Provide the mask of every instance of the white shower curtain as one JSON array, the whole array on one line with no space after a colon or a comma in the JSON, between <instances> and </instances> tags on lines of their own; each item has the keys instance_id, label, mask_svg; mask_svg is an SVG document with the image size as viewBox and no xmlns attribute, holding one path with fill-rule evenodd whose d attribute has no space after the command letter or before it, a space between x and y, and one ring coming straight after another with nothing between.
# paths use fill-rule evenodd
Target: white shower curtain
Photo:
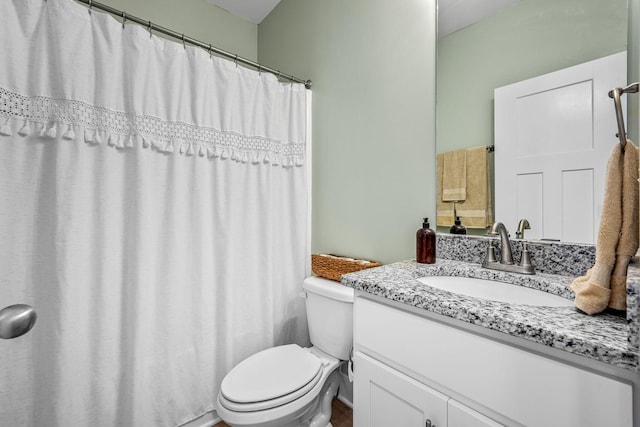
<instances>
[{"instance_id":1,"label":"white shower curtain","mask_svg":"<svg viewBox=\"0 0 640 427\"><path fill-rule=\"evenodd\" d=\"M308 190L308 91L299 84L280 83L273 76L238 67L233 62L210 57L205 51L154 37L138 25L123 26L113 18L66 0L1 0L0 11L0 308L15 303L31 304L40 315L33 331L14 340L0 340L0 426L76 427L122 426L176 426L211 410L223 376L238 361L260 349L283 343L308 341L303 301L298 295L309 261Z\"/></svg>"}]
</instances>

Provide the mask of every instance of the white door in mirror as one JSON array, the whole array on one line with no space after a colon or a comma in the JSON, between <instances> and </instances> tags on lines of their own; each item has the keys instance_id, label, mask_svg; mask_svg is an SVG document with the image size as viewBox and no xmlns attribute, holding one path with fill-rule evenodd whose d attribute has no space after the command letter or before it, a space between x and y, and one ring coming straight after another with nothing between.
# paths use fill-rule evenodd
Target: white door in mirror
<instances>
[{"instance_id":1,"label":"white door in mirror","mask_svg":"<svg viewBox=\"0 0 640 427\"><path fill-rule=\"evenodd\" d=\"M613 149L618 143L615 110L607 92L613 88L626 85L626 51L495 89L495 217L514 231L520 218L527 218L532 226L526 237L534 239L555 239L576 243L595 243L602 205L607 161Z\"/></svg>"}]
</instances>

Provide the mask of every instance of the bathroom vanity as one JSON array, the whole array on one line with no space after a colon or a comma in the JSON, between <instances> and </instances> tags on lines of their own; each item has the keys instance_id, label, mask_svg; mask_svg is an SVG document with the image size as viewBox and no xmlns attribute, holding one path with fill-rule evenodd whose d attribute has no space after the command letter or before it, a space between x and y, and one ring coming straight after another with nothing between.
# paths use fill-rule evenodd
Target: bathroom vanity
<instances>
[{"instance_id":1,"label":"bathroom vanity","mask_svg":"<svg viewBox=\"0 0 640 427\"><path fill-rule=\"evenodd\" d=\"M343 284L356 290L354 313L354 425L358 427L381 425L424 426L574 426L640 426L640 396L640 372L638 344L638 302L640 286L637 265L630 268L626 317L609 314L586 316L571 306L553 307L508 303L467 296L428 286L416 279L431 276L473 277L498 281L540 290L570 299L573 295L568 287L578 271L587 269L593 260L588 246L542 245L533 254L540 269L534 277L483 269L474 259L480 257L487 238L439 236L438 247L440 257L434 265L425 265L406 261L343 276ZM571 275L556 274L568 271Z\"/></svg>"}]
</instances>

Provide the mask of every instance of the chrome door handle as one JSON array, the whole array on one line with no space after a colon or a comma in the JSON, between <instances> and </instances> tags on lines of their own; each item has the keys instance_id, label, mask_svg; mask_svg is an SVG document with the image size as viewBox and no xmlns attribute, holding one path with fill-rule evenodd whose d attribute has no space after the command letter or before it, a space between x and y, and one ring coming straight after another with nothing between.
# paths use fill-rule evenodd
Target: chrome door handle
<instances>
[{"instance_id":1,"label":"chrome door handle","mask_svg":"<svg viewBox=\"0 0 640 427\"><path fill-rule=\"evenodd\" d=\"M0 312L0 338L5 339L10 339L18 337L30 331L35 324L37 317L36 311L31 306L24 304L16 304L5 307Z\"/></svg>"}]
</instances>

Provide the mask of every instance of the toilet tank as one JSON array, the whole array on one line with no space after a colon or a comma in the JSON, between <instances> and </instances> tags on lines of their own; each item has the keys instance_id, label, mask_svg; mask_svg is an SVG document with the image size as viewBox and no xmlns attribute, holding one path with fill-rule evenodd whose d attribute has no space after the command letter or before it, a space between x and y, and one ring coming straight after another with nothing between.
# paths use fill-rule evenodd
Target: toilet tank
<instances>
[{"instance_id":1,"label":"toilet tank","mask_svg":"<svg viewBox=\"0 0 640 427\"><path fill-rule=\"evenodd\" d=\"M332 356L342 360L347 360L353 344L353 312L354 290L337 282L317 277L307 277L302 284L305 292L307 319L311 342L315 347Z\"/></svg>"}]
</instances>

